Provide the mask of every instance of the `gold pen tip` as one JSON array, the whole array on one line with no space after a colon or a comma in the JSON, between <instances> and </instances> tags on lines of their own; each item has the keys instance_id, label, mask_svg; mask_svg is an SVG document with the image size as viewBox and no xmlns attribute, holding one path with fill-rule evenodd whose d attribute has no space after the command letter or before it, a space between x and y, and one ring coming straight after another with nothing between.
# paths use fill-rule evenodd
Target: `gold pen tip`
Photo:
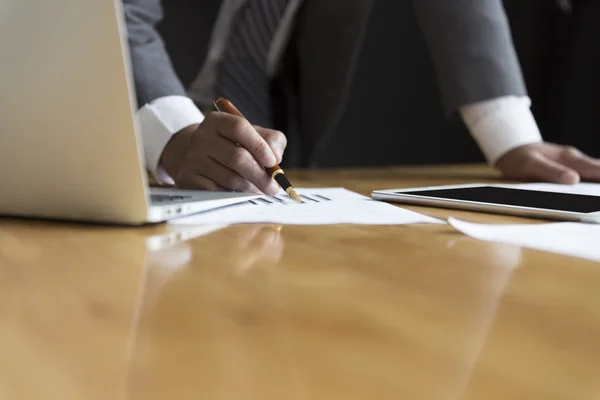
<instances>
[{"instance_id":1,"label":"gold pen tip","mask_svg":"<svg viewBox=\"0 0 600 400\"><path fill-rule=\"evenodd\" d=\"M291 189L289 192L289 196L298 202L303 203L302 201L294 189Z\"/></svg>"}]
</instances>

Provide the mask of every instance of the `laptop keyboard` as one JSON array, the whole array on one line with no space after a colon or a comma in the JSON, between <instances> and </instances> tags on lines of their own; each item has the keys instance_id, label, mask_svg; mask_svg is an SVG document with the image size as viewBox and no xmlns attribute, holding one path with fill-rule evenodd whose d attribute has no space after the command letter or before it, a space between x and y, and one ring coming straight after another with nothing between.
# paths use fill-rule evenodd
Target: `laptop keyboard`
<instances>
[{"instance_id":1,"label":"laptop keyboard","mask_svg":"<svg viewBox=\"0 0 600 400\"><path fill-rule=\"evenodd\" d=\"M150 194L150 199L152 203L178 202L190 200L191 200L192 196L169 195L156 194Z\"/></svg>"}]
</instances>

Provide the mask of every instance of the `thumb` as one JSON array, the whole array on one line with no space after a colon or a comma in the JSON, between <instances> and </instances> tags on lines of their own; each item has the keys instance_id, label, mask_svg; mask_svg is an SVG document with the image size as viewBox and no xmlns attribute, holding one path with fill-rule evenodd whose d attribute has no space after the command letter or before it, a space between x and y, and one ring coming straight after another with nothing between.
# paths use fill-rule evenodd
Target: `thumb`
<instances>
[{"instance_id":1,"label":"thumb","mask_svg":"<svg viewBox=\"0 0 600 400\"><path fill-rule=\"evenodd\" d=\"M574 170L552 160L539 153L535 153L530 155L531 158L524 172L527 176L531 176L532 178L562 184L577 184L580 180L579 174Z\"/></svg>"}]
</instances>

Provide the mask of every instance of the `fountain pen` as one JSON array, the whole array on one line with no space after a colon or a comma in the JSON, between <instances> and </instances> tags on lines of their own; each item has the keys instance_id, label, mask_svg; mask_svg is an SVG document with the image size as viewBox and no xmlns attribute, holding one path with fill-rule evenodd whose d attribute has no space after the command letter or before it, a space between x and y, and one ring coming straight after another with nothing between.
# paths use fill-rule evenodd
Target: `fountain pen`
<instances>
[{"instance_id":1,"label":"fountain pen","mask_svg":"<svg viewBox=\"0 0 600 400\"><path fill-rule=\"evenodd\" d=\"M265 167L267 172L291 198L299 202L302 202L300 198L292 185L286 177L281 167L277 164L272 167ZM223 112L246 119L242 114L230 101L223 98L219 98L213 103L217 111Z\"/></svg>"}]
</instances>

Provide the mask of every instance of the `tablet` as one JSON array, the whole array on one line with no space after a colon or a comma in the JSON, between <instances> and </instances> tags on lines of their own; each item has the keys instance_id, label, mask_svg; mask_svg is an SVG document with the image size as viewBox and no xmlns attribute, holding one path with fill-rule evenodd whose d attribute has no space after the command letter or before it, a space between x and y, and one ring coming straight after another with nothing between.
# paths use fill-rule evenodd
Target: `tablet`
<instances>
[{"instance_id":1,"label":"tablet","mask_svg":"<svg viewBox=\"0 0 600 400\"><path fill-rule=\"evenodd\" d=\"M372 197L377 200L419 205L468 210L546 219L600 223L600 196L532 190L500 185L478 184L440 186L372 191Z\"/></svg>"}]
</instances>

